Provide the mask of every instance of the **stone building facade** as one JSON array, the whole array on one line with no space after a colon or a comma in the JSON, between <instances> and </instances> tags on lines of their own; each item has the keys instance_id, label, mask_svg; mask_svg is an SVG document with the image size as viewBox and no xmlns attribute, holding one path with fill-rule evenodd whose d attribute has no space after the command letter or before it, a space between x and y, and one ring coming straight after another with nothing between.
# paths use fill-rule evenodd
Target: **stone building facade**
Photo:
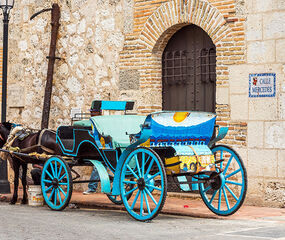
<instances>
[{"instance_id":1,"label":"stone building facade","mask_svg":"<svg viewBox=\"0 0 285 240\"><path fill-rule=\"evenodd\" d=\"M242 157L248 171L249 186L247 199L248 203L263 205L285 206L285 49L285 0L98 0L54 0L61 6L61 24L56 54L63 59L56 62L51 110L50 128L55 128L61 124L70 124L70 112L72 108L80 108L84 113L88 110L93 99L116 100L135 100L136 113L143 114L162 109L162 55L167 44L174 34L184 27L193 24L199 27L210 37L216 48L216 102L217 124L230 127L229 134L222 142L234 147ZM32 21L28 19L33 13L52 4L50 0L24 0L17 3L11 13L9 44L8 119L35 128L40 126L47 65L46 57L48 53L50 34L50 17L48 13L42 14ZM274 97L249 97L249 74L275 73L276 79L276 92Z\"/></svg>"}]
</instances>

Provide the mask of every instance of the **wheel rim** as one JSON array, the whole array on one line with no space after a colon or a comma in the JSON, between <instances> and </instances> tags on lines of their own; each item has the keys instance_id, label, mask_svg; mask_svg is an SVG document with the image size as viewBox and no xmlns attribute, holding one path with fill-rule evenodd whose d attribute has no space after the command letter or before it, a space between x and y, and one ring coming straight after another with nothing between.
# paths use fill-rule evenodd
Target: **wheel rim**
<instances>
[{"instance_id":1,"label":"wheel rim","mask_svg":"<svg viewBox=\"0 0 285 240\"><path fill-rule=\"evenodd\" d=\"M70 183L69 185L70 178L68 170L66 166L62 160L55 157L51 157L45 164L42 173L41 180L42 192L46 203L53 209L58 209L62 208L68 199L70 192Z\"/></svg>"},{"instance_id":2,"label":"wheel rim","mask_svg":"<svg viewBox=\"0 0 285 240\"><path fill-rule=\"evenodd\" d=\"M121 190L121 197L127 210L135 219L140 220L145 220L152 219L160 210L162 206L161 205L166 193L165 190L165 174L162 168L161 163L157 157L154 153L144 148L140 148L133 151L127 158L123 166L121 176L120 182ZM133 184L133 187L128 193L126 189L129 184ZM127 197L131 192L133 195L128 201ZM130 178L133 178L133 181L130 181Z\"/></svg>"},{"instance_id":3,"label":"wheel rim","mask_svg":"<svg viewBox=\"0 0 285 240\"><path fill-rule=\"evenodd\" d=\"M246 172L242 162L238 155L231 149L227 147L221 146L216 147L211 150L215 156L215 161L223 159L225 160L217 165L217 172L222 171L215 179L215 183L199 183L200 193L202 197L208 208L217 214L222 215L229 215L234 213L241 205L244 200L246 191ZM204 178L209 178L209 175L203 175Z\"/></svg>"}]
</instances>

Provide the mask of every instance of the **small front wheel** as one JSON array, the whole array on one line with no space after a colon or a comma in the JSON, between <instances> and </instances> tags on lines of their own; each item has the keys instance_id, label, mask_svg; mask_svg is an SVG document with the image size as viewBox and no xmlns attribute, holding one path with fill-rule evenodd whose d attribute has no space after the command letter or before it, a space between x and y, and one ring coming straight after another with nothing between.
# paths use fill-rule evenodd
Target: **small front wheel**
<instances>
[{"instance_id":1,"label":"small front wheel","mask_svg":"<svg viewBox=\"0 0 285 240\"><path fill-rule=\"evenodd\" d=\"M131 152L127 157L123 165L120 178L121 197L128 213L135 219L141 221L145 221L150 220L157 216L164 204L167 192L167 183L165 169L160 157L152 150L148 148L140 147ZM128 199L128 195L132 193L133 197ZM132 186L131 191L129 188L130 184Z\"/></svg>"},{"instance_id":2,"label":"small front wheel","mask_svg":"<svg viewBox=\"0 0 285 240\"><path fill-rule=\"evenodd\" d=\"M217 171L212 173L211 175L203 175L204 179L210 178L215 181L210 183L208 182L199 184L200 194L204 202L209 209L217 215L226 216L230 215L234 213L240 208L243 203L245 199L247 188L247 174L242 160L238 154L231 148L227 146L223 145L218 145L214 147L213 146L212 151L215 157L215 161L219 161L220 163L216 165Z\"/></svg>"},{"instance_id":3,"label":"small front wheel","mask_svg":"<svg viewBox=\"0 0 285 240\"><path fill-rule=\"evenodd\" d=\"M65 209L69 202L72 194L73 187L72 180L71 171L68 165L65 160L59 157L53 156L48 159L45 163L42 171L41 182L41 186L44 199L46 203L51 209L59 211Z\"/></svg>"}]
</instances>

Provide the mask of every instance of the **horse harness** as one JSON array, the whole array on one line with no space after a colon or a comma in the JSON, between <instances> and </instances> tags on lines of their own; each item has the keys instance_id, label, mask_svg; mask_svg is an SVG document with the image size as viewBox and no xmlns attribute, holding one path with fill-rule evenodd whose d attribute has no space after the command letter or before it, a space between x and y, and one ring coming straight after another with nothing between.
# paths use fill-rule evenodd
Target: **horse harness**
<instances>
[{"instance_id":1,"label":"horse harness","mask_svg":"<svg viewBox=\"0 0 285 240\"><path fill-rule=\"evenodd\" d=\"M20 127L15 127L11 132L9 136L8 137L7 141L3 148L14 152L25 153L30 153L30 155L37 156L37 150L40 149L47 153L51 155L55 153L55 151L42 145L42 139L45 132L51 132L55 133L55 131L47 129L44 129L40 131L39 137L36 145L20 149L19 147L12 147L12 145L16 139L22 141L32 134L36 132L35 131L31 129L27 129ZM22 158L12 153L9 153L23 162ZM31 151L35 150L34 151L34 152Z\"/></svg>"}]
</instances>

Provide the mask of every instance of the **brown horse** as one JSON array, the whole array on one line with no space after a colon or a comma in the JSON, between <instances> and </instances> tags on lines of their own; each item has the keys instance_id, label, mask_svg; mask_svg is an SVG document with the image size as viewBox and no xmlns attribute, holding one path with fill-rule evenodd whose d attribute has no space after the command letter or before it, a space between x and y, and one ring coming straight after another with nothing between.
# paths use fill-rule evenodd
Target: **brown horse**
<instances>
[{"instance_id":1,"label":"brown horse","mask_svg":"<svg viewBox=\"0 0 285 240\"><path fill-rule=\"evenodd\" d=\"M26 149L23 153L33 153L31 152L44 153L49 154L62 155L60 148L56 142L56 134L54 131L46 130L41 130L35 133L32 133L23 140L19 140L17 137L13 142L12 147L17 147L20 149ZM21 177L23 188L23 195L22 204L27 204L27 194L26 189L27 183L26 179L27 173L27 163L37 164L41 163L41 162L30 157L19 157L15 155L10 155L11 164L14 171L14 190L13 197L10 203L15 204L18 198L19 173L20 167L22 167L22 179ZM13 124L9 122L0 123L0 148L2 148L7 141L9 135L12 129Z\"/></svg>"}]
</instances>

